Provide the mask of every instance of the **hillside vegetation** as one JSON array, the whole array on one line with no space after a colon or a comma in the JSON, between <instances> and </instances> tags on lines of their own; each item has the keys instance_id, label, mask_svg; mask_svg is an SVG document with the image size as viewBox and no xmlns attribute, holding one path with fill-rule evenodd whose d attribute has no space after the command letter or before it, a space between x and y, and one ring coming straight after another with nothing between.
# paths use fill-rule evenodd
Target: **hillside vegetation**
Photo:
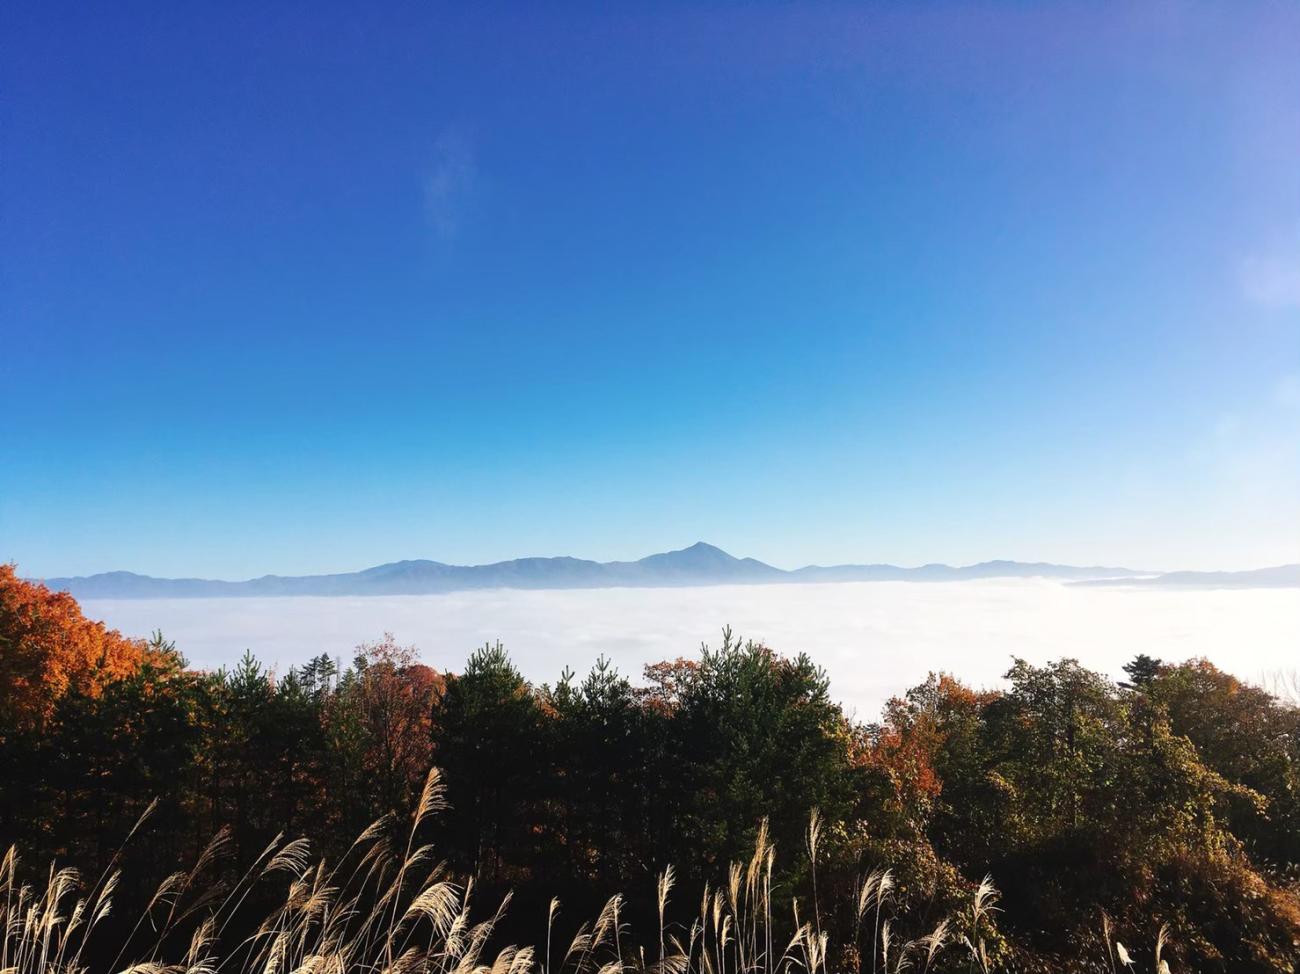
<instances>
[{"instance_id":1,"label":"hillside vegetation","mask_svg":"<svg viewBox=\"0 0 1300 974\"><path fill-rule=\"evenodd\" d=\"M635 683L605 663L537 687L526 683L499 644L476 650L460 673L437 673L389 637L362 647L344 669L323 655L301 668L273 675L249 655L233 670L195 672L167 640L130 641L83 617L75 603L0 566L0 838L11 853L0 863L1 971L411 971L569 974L926 971L1297 971L1300 950L1300 706L1196 660L1172 664L1138 656L1120 684L1067 659L1042 667L1015 661L1005 691L977 691L942 673L892 700L873 724L852 722L833 701L817 664L723 634L719 646L647 667Z\"/></svg>"}]
</instances>

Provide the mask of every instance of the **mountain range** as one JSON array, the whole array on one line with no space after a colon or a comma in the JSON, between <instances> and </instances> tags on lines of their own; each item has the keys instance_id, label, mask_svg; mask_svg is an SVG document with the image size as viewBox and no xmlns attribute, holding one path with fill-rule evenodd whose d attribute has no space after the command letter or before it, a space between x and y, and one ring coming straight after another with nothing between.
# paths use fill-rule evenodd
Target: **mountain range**
<instances>
[{"instance_id":1,"label":"mountain range","mask_svg":"<svg viewBox=\"0 0 1300 974\"><path fill-rule=\"evenodd\" d=\"M1071 583L1084 586L1117 585L1152 587L1204 588L1281 588L1300 587L1300 564L1285 565L1237 572L1213 571L1209 572L1187 571L1178 571L1143 577L1121 578L1105 578L1078 580Z\"/></svg>"},{"instance_id":2,"label":"mountain range","mask_svg":"<svg viewBox=\"0 0 1300 974\"><path fill-rule=\"evenodd\" d=\"M1300 565L1240 573L1179 572L1162 575L1117 567L1087 567L999 560L958 567L938 563L909 568L886 564L812 566L787 571L751 558L737 558L712 545L701 542L684 549L656 554L634 561L599 562L569 557L531 557L483 565L461 566L426 560L398 561L351 573L299 576L268 575L239 582L190 578L158 578L122 571L80 577L48 578L44 583L82 599L193 598L257 596L349 596L440 593L476 589L548 589L689 586L731 584L872 581L953 581L973 579L1042 577L1082 583L1196 585L1222 587L1300 585Z\"/></svg>"}]
</instances>

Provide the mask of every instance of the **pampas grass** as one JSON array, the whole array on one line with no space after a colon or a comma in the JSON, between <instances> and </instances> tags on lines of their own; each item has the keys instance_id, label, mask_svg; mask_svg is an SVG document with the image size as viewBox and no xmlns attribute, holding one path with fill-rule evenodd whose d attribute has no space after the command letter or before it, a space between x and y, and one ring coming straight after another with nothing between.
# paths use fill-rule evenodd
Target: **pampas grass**
<instances>
[{"instance_id":1,"label":"pampas grass","mask_svg":"<svg viewBox=\"0 0 1300 974\"><path fill-rule=\"evenodd\" d=\"M814 881L822 819L814 812L805 840L815 892L811 919L803 920L795 898L789 927L773 921L773 874L776 852L763 821L749 862L732 864L723 887L707 887L683 941L668 920L676 875L671 865L658 876L654 901L658 919L657 958L647 965L644 948L630 948L622 896L612 896L592 923L581 925L555 967L551 936L561 903L550 901L543 957L536 958L531 947L504 946L490 956L489 943L510 902L508 895L485 920L472 917L473 882L455 883L429 847L415 844L420 825L447 805L437 769L428 776L399 856L388 843L392 820L382 818L362 832L337 864L314 860L307 840L275 838L227 890L210 877L214 866L230 853L230 833L219 831L188 871L173 873L158 886L120 945L101 943L120 878L120 848L103 875L83 893L80 875L72 868L50 866L42 889L21 882L19 852L11 847L0 861L0 974L651 974L832 974L830 936L823 924ZM870 950L872 972L992 970L988 945L998 894L989 876L978 885L967 908L939 921L931 932L914 940L898 940L891 870L871 870L857 886L852 904L857 972L863 972L862 949ZM263 917L243 915L254 889L283 883L278 904ZM1168 929L1162 926L1156 942L1154 971L1167 974ZM1122 965L1133 965L1125 948L1112 940L1109 920L1103 917L1103 935ZM232 942L230 930L253 931ZM266 902L266 890L261 888L254 902ZM136 834L153 805L130 832ZM109 964L87 958L114 957Z\"/></svg>"}]
</instances>

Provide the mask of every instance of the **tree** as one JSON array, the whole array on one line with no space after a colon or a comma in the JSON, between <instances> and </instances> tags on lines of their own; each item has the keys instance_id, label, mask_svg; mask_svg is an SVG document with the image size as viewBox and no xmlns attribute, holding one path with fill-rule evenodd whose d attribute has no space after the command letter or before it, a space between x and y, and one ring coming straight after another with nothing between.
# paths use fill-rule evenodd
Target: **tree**
<instances>
[{"instance_id":1,"label":"tree","mask_svg":"<svg viewBox=\"0 0 1300 974\"><path fill-rule=\"evenodd\" d=\"M728 628L717 651L704 646L699 666L684 680L669 730L673 764L679 770L673 783L680 812L676 828L683 862L712 866L748 855L759 823L768 818L774 841L783 848L800 848L810 809L819 807L829 821L843 816L851 805L853 774L849 759L850 730L838 706L830 699L827 676L804 654L788 660L759 643L737 641Z\"/></svg>"},{"instance_id":2,"label":"tree","mask_svg":"<svg viewBox=\"0 0 1300 974\"><path fill-rule=\"evenodd\" d=\"M664 720L659 712L644 705L628 681L603 656L579 685L568 670L554 688L542 687L540 694L550 752L546 802L551 811L552 848L568 853L561 867L573 881L615 883L620 888L636 889L648 884L657 864L655 839L659 834L651 820L661 788L654 757L659 736L653 728Z\"/></svg>"},{"instance_id":3,"label":"tree","mask_svg":"<svg viewBox=\"0 0 1300 974\"><path fill-rule=\"evenodd\" d=\"M887 787L880 811L901 816L898 827L913 833L931 829L941 838L952 828L953 816L978 806L981 755L980 748L983 708L998 695L975 692L948 674L930 674L926 682L887 702L881 722L866 728L865 740L858 750L860 761L883 776Z\"/></svg>"},{"instance_id":4,"label":"tree","mask_svg":"<svg viewBox=\"0 0 1300 974\"><path fill-rule=\"evenodd\" d=\"M107 683L130 674L148 658L149 650L144 641L127 639L100 623L85 618L72 596L19 578L13 564L0 564L0 739L9 734L37 729L52 712L59 698L72 690L96 697Z\"/></svg>"},{"instance_id":5,"label":"tree","mask_svg":"<svg viewBox=\"0 0 1300 974\"><path fill-rule=\"evenodd\" d=\"M533 827L539 818L538 799L543 774L542 712L530 688L499 643L475 650L461 675L448 675L432 710L432 729L436 763L444 770L451 810L444 818L449 835L447 844L462 866L489 880L501 879L536 859L537 836Z\"/></svg>"},{"instance_id":6,"label":"tree","mask_svg":"<svg viewBox=\"0 0 1300 974\"><path fill-rule=\"evenodd\" d=\"M1263 861L1300 863L1300 707L1288 704L1261 688L1248 685L1201 659L1166 667L1144 688L1154 704L1166 714L1173 733L1188 737L1206 765L1226 779L1242 785L1263 798L1263 805L1251 800L1233 800L1228 816L1234 833L1246 841Z\"/></svg>"},{"instance_id":7,"label":"tree","mask_svg":"<svg viewBox=\"0 0 1300 974\"><path fill-rule=\"evenodd\" d=\"M75 689L62 696L45 725L38 751L42 762L43 799L50 815L52 846L77 851L80 862L102 868L137 819L157 800L150 818L153 841L139 851L159 870L168 871L197 852L196 846L206 840L189 827L198 814L199 760L210 709L212 679L190 670L171 644L155 633L147 660L132 672L103 686L94 696Z\"/></svg>"},{"instance_id":8,"label":"tree","mask_svg":"<svg viewBox=\"0 0 1300 974\"><path fill-rule=\"evenodd\" d=\"M445 686L443 676L420 662L415 646L400 646L389 632L381 641L359 645L352 670L341 679L329 719L339 745L351 734L364 779L364 788L379 811L397 814L412 806L433 760L432 713L436 701ZM325 673L323 664L315 668L314 673Z\"/></svg>"},{"instance_id":9,"label":"tree","mask_svg":"<svg viewBox=\"0 0 1300 974\"><path fill-rule=\"evenodd\" d=\"M1160 675L1164 668L1162 661L1144 654L1140 654L1122 668L1129 677L1129 681L1119 684L1127 689L1145 689Z\"/></svg>"}]
</instances>

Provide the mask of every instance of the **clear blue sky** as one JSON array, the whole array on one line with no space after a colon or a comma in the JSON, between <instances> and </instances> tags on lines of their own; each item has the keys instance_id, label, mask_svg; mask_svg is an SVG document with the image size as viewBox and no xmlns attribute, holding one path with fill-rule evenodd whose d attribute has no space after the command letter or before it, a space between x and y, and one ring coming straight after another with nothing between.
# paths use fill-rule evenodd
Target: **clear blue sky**
<instances>
[{"instance_id":1,"label":"clear blue sky","mask_svg":"<svg viewBox=\"0 0 1300 974\"><path fill-rule=\"evenodd\" d=\"M783 566L850 561L963 562L1002 557L1171 568L1250 567L1300 559L1300 6L1293 4L454 4L17 4L5 6L0 189L0 555L34 576L118 569L225 577L353 569L408 556L472 563L535 553L627 558L703 539Z\"/></svg>"}]
</instances>

